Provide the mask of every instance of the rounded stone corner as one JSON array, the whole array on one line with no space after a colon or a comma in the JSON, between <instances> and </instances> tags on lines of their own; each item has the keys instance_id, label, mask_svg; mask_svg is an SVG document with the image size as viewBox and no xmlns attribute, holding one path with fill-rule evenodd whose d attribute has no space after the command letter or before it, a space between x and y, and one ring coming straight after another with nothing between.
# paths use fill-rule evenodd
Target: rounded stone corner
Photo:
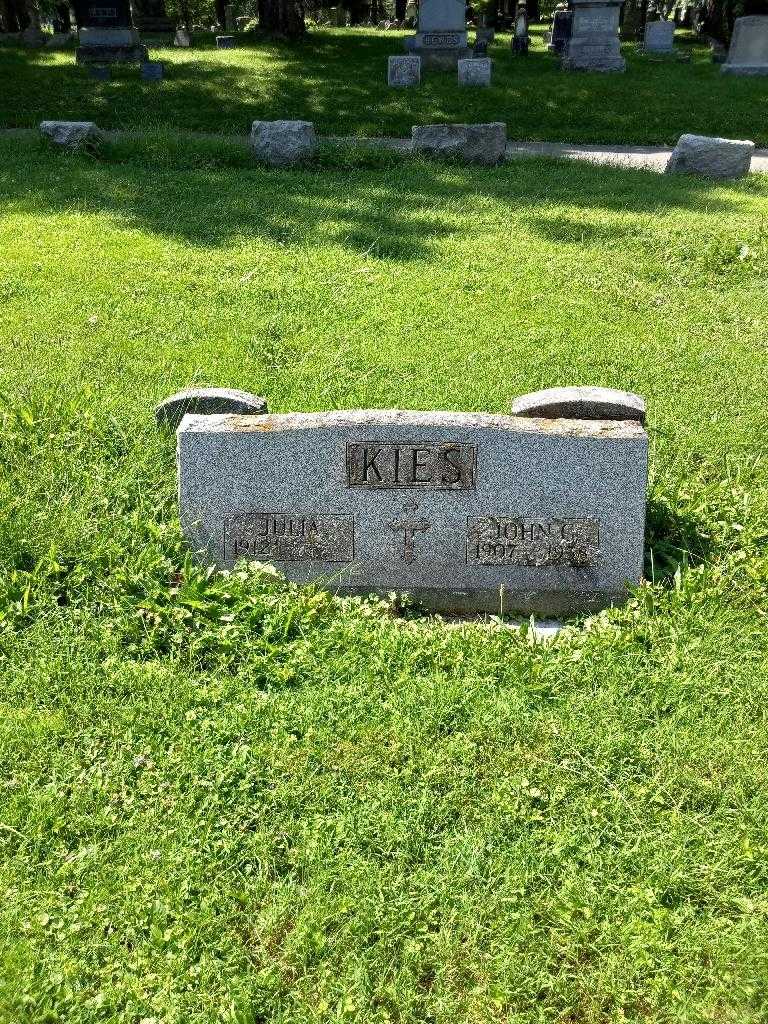
<instances>
[{"instance_id":1,"label":"rounded stone corner","mask_svg":"<svg viewBox=\"0 0 768 1024\"><path fill-rule=\"evenodd\" d=\"M213 415L224 414L263 415L268 413L268 404L265 398L241 390L222 388L188 388L172 394L156 406L154 410L155 421L158 427L173 430L177 430L185 415Z\"/></svg>"},{"instance_id":2,"label":"rounded stone corner","mask_svg":"<svg viewBox=\"0 0 768 1024\"><path fill-rule=\"evenodd\" d=\"M511 404L511 413L516 416L541 418L610 421L633 421L644 425L646 421L646 401L638 394L602 387L584 387L574 386L545 389L517 397Z\"/></svg>"}]
</instances>

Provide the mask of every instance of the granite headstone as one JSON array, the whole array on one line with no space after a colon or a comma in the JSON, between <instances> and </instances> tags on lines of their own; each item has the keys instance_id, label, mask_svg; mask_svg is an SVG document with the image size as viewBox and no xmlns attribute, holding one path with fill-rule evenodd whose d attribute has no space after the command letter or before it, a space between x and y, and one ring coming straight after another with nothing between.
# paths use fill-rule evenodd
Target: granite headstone
<instances>
[{"instance_id":1,"label":"granite headstone","mask_svg":"<svg viewBox=\"0 0 768 1024\"><path fill-rule=\"evenodd\" d=\"M619 36L619 18L622 0L571 0L572 14L571 35L562 53L562 67L567 70L580 70L606 72L625 70L625 62L621 54Z\"/></svg>"},{"instance_id":2,"label":"granite headstone","mask_svg":"<svg viewBox=\"0 0 768 1024\"><path fill-rule=\"evenodd\" d=\"M468 57L470 53L467 41L466 8L464 0L421 0L418 16L418 29L416 35L406 38L405 43L407 49L414 54L421 56L424 66L448 69L456 68L458 59Z\"/></svg>"},{"instance_id":3,"label":"granite headstone","mask_svg":"<svg viewBox=\"0 0 768 1024\"><path fill-rule=\"evenodd\" d=\"M736 19L726 62L721 67L722 73L745 76L768 75L768 16L753 15Z\"/></svg>"},{"instance_id":4,"label":"granite headstone","mask_svg":"<svg viewBox=\"0 0 768 1024\"><path fill-rule=\"evenodd\" d=\"M544 615L586 612L626 600L629 585L640 581L643 552L648 440L640 422L529 418L475 413L364 411L255 416L185 416L177 432L180 518L190 546L198 559L227 568L244 558L275 564L291 581L314 582L341 593L407 593L424 606L444 612L519 612Z\"/></svg>"},{"instance_id":5,"label":"granite headstone","mask_svg":"<svg viewBox=\"0 0 768 1024\"><path fill-rule=\"evenodd\" d=\"M646 22L644 34L644 46L646 51L650 53L674 53L674 41L675 23L671 21L657 20Z\"/></svg>"}]
</instances>

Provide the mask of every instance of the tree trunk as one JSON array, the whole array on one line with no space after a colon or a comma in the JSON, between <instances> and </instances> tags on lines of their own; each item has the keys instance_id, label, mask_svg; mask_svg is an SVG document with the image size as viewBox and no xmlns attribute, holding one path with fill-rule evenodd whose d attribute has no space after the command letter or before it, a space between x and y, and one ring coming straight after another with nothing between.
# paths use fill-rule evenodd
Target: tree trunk
<instances>
[{"instance_id":1,"label":"tree trunk","mask_svg":"<svg viewBox=\"0 0 768 1024\"><path fill-rule=\"evenodd\" d=\"M395 21L401 22L405 20L407 7L407 0L395 0Z\"/></svg>"},{"instance_id":2,"label":"tree trunk","mask_svg":"<svg viewBox=\"0 0 768 1024\"><path fill-rule=\"evenodd\" d=\"M215 0L215 13L216 23L219 29L223 31L226 25L226 11L225 13L226 0Z\"/></svg>"},{"instance_id":3,"label":"tree trunk","mask_svg":"<svg viewBox=\"0 0 768 1024\"><path fill-rule=\"evenodd\" d=\"M259 0L259 21L260 27L265 33L282 36L289 39L301 38L305 31L303 1L299 0Z\"/></svg>"},{"instance_id":4,"label":"tree trunk","mask_svg":"<svg viewBox=\"0 0 768 1024\"><path fill-rule=\"evenodd\" d=\"M540 0L528 0L527 7L528 23L539 22L541 17L540 10Z\"/></svg>"}]
</instances>

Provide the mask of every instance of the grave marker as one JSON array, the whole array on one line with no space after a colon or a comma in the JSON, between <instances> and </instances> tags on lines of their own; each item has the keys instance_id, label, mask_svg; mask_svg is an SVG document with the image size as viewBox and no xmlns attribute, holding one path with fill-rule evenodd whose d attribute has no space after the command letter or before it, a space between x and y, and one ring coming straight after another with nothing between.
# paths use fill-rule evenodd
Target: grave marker
<instances>
[{"instance_id":1,"label":"grave marker","mask_svg":"<svg viewBox=\"0 0 768 1024\"><path fill-rule=\"evenodd\" d=\"M562 67L567 70L581 70L605 72L625 70L625 62L621 54L619 36L619 15L623 0L570 0L572 9L571 34L562 52Z\"/></svg>"},{"instance_id":2,"label":"grave marker","mask_svg":"<svg viewBox=\"0 0 768 1024\"><path fill-rule=\"evenodd\" d=\"M726 62L721 67L722 73L747 76L758 75L768 75L768 16L759 16L755 15L736 19Z\"/></svg>"},{"instance_id":3,"label":"grave marker","mask_svg":"<svg viewBox=\"0 0 768 1024\"><path fill-rule=\"evenodd\" d=\"M428 608L450 612L520 612L546 615L585 612L627 599L627 584L638 584L642 565L648 440L640 422L528 418L485 414L367 411L251 416L185 416L177 433L180 517L188 541L200 560L229 568L242 558L274 563L291 581L318 581L328 589L349 593L407 592Z\"/></svg>"}]
</instances>

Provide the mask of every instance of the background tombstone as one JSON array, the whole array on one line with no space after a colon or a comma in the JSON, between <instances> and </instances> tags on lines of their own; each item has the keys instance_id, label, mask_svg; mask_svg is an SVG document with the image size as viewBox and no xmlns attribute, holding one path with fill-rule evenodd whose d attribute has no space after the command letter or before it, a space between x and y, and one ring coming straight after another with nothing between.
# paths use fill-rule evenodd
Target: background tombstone
<instances>
[{"instance_id":1,"label":"background tombstone","mask_svg":"<svg viewBox=\"0 0 768 1024\"><path fill-rule=\"evenodd\" d=\"M189 48L191 45L191 39L189 31L185 28L179 26L176 30L174 41L174 46L184 48Z\"/></svg>"},{"instance_id":2,"label":"background tombstone","mask_svg":"<svg viewBox=\"0 0 768 1024\"><path fill-rule=\"evenodd\" d=\"M273 563L290 579L348 593L408 593L426 607L445 612L499 612L551 615L585 612L627 600L627 585L640 583L643 556L648 440L640 422L548 420L474 413L363 411L257 416L185 416L177 432L180 520L191 549L200 560L228 568L243 558Z\"/></svg>"},{"instance_id":3,"label":"background tombstone","mask_svg":"<svg viewBox=\"0 0 768 1024\"><path fill-rule=\"evenodd\" d=\"M144 81L162 81L164 72L164 66L162 62L154 62L148 61L141 64L141 76Z\"/></svg>"},{"instance_id":4,"label":"background tombstone","mask_svg":"<svg viewBox=\"0 0 768 1024\"><path fill-rule=\"evenodd\" d=\"M225 18L225 30L228 34L236 31L236 26L234 8L233 4L226 4L224 8Z\"/></svg>"},{"instance_id":5,"label":"background tombstone","mask_svg":"<svg viewBox=\"0 0 768 1024\"><path fill-rule=\"evenodd\" d=\"M217 48L235 48L236 44L236 40L234 36L230 35L216 35L216 44Z\"/></svg>"},{"instance_id":6,"label":"background tombstone","mask_svg":"<svg viewBox=\"0 0 768 1024\"><path fill-rule=\"evenodd\" d=\"M130 4L127 0L76 0L75 9L80 44L76 52L76 62L81 63L111 64L119 62L140 63L147 60L147 48L140 44L139 35L132 25Z\"/></svg>"},{"instance_id":7,"label":"background tombstone","mask_svg":"<svg viewBox=\"0 0 768 1024\"><path fill-rule=\"evenodd\" d=\"M553 24L550 42L547 47L549 51L561 54L566 47L571 34L571 30L572 12L568 9L566 4L560 2L555 10L553 17Z\"/></svg>"},{"instance_id":8,"label":"background tombstone","mask_svg":"<svg viewBox=\"0 0 768 1024\"><path fill-rule=\"evenodd\" d=\"M529 46L527 7L525 3L519 3L516 11L514 32L511 46L513 54L522 55L527 55Z\"/></svg>"},{"instance_id":9,"label":"background tombstone","mask_svg":"<svg viewBox=\"0 0 768 1024\"><path fill-rule=\"evenodd\" d=\"M720 67L723 73L738 75L768 75L768 16L749 16L736 19L726 62Z\"/></svg>"},{"instance_id":10,"label":"background tombstone","mask_svg":"<svg viewBox=\"0 0 768 1024\"><path fill-rule=\"evenodd\" d=\"M562 67L567 70L582 70L604 72L625 71L625 62L621 54L618 31L620 11L622 0L570 0L573 11L571 35L562 56Z\"/></svg>"},{"instance_id":11,"label":"background tombstone","mask_svg":"<svg viewBox=\"0 0 768 1024\"><path fill-rule=\"evenodd\" d=\"M647 52L652 53L674 53L674 37L675 25L673 21L656 20L646 23L644 35L644 45Z\"/></svg>"},{"instance_id":12,"label":"background tombstone","mask_svg":"<svg viewBox=\"0 0 768 1024\"><path fill-rule=\"evenodd\" d=\"M466 10L464 0L421 0L418 16L418 30L415 36L407 37L405 41L406 49L422 58L423 66L447 69L455 69L459 58L470 57L467 41Z\"/></svg>"}]
</instances>

